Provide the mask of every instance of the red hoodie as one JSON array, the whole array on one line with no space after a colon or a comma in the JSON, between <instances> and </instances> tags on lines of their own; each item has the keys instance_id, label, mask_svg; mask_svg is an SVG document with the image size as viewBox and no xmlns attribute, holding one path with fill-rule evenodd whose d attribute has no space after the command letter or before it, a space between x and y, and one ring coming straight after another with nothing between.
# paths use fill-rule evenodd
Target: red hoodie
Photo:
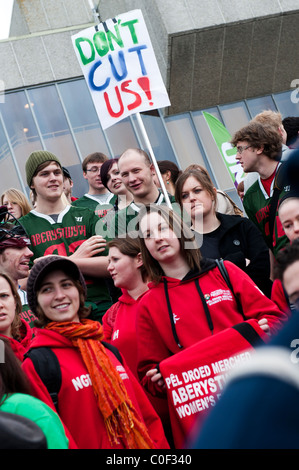
<instances>
[{"instance_id":1,"label":"red hoodie","mask_svg":"<svg viewBox=\"0 0 299 470\"><path fill-rule=\"evenodd\" d=\"M61 366L62 384L58 396L59 415L65 427L66 433L70 441L70 448L89 449L112 449L102 416L97 405L87 369L77 349L73 346L71 341L56 332L44 329L37 329L36 335L31 344L31 348L46 346L51 348L55 353ZM160 420L147 399L143 390L124 362L123 366L111 351L107 349L107 354L119 372L123 380L130 398L136 409L142 417L148 428L151 437L158 448L169 448ZM45 386L39 377L30 358L26 358L22 366L31 383L33 395L43 401L56 411L50 396ZM124 445L120 443L116 448L121 449Z\"/></svg>"},{"instance_id":2,"label":"red hoodie","mask_svg":"<svg viewBox=\"0 0 299 470\"><path fill-rule=\"evenodd\" d=\"M122 289L122 294L116 303L112 305L103 317L103 328L105 337L104 339L118 348L118 349L124 357L128 366L138 380L137 367L137 346L136 323L136 317L140 300L146 295L148 291L144 292L137 300L133 299L125 289ZM167 427L169 420L169 414L167 402L166 398L154 397L146 392L148 397L154 408L162 420L163 424Z\"/></svg>"},{"instance_id":3,"label":"red hoodie","mask_svg":"<svg viewBox=\"0 0 299 470\"><path fill-rule=\"evenodd\" d=\"M164 359L210 336L244 321L242 314L238 310L236 300L214 263L202 267L201 273L187 276L182 280L166 277L167 289L172 310L173 328L170 319L164 288L163 280L157 285L150 285L150 291L139 303L137 322L138 354L138 372L142 385L154 395L163 395L164 393L161 388L146 377L146 372L154 368ZM266 318L272 333L278 331L288 317L284 312L280 311L276 304L266 297L253 282L246 273L229 261L225 263L235 295L239 298L246 318L258 320ZM209 312L210 318L208 319L196 285L197 278ZM181 348L175 339L173 327L176 331Z\"/></svg>"},{"instance_id":4,"label":"red hoodie","mask_svg":"<svg viewBox=\"0 0 299 470\"><path fill-rule=\"evenodd\" d=\"M20 330L21 338L22 339L18 340L0 334L0 336L2 336L9 340L11 346L17 358L22 362L23 360L24 355L28 350L29 349L32 338L32 330L29 325L25 320L21 319L21 326Z\"/></svg>"},{"instance_id":5,"label":"red hoodie","mask_svg":"<svg viewBox=\"0 0 299 470\"><path fill-rule=\"evenodd\" d=\"M136 316L139 302L146 293L146 291L136 300L130 296L126 290L122 289L122 294L116 303L109 309L103 317L104 340L109 342L118 348L124 357L127 364L133 373L137 376L137 349L136 326Z\"/></svg>"}]
</instances>

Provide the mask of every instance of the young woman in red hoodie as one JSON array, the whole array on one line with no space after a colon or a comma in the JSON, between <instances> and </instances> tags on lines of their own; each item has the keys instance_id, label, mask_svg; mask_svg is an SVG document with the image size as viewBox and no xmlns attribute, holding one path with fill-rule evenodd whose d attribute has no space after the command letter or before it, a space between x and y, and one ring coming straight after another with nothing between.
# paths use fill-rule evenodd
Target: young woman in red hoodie
<instances>
[{"instance_id":1,"label":"young woman in red hoodie","mask_svg":"<svg viewBox=\"0 0 299 470\"><path fill-rule=\"evenodd\" d=\"M214 260L201 259L201 254L194 241L194 235L177 214L165 206L148 205L141 209L139 215L139 226L143 261L147 268L152 281L149 291L139 303L137 321L138 355L138 373L142 384L152 394L162 396L166 393L164 381L157 366L161 361L202 340L246 320L255 320L261 336L266 332L277 332L288 316L280 311L276 305L261 292L245 272L229 261L224 261L233 289L233 293L225 281ZM237 300L243 310L238 305Z\"/></svg>"},{"instance_id":2,"label":"young woman in red hoodie","mask_svg":"<svg viewBox=\"0 0 299 470\"><path fill-rule=\"evenodd\" d=\"M103 327L99 322L86 319L90 311L84 305L86 294L86 286L82 274L73 262L64 257L50 256L37 262L33 267L28 278L27 286L28 304L38 318L36 333L30 348L41 354L40 346L50 348L57 358L61 375L61 384L58 392L57 409L70 443L70 447L84 449L169 448L160 420L147 399L143 390L124 362L110 349L103 346ZM33 394L55 410L49 391L34 366L30 355L23 361L23 369L30 380Z\"/></svg>"},{"instance_id":3,"label":"young woman in red hoodie","mask_svg":"<svg viewBox=\"0 0 299 470\"><path fill-rule=\"evenodd\" d=\"M107 268L116 287L121 289L122 294L119 298L117 302L113 304L103 317L103 322L104 340L109 342L118 348L124 357L128 366L138 380L137 365L137 348L136 319L139 302L146 294L148 290L148 274L142 260L140 249L140 242L139 237L133 237L128 234L124 237L116 238L108 243L109 254L108 257L109 263ZM169 419L167 400L161 397L155 397L147 393L149 399L162 421L165 432L169 442L172 440Z\"/></svg>"},{"instance_id":4,"label":"young woman in red hoodie","mask_svg":"<svg viewBox=\"0 0 299 470\"><path fill-rule=\"evenodd\" d=\"M147 279L147 273L142 261L139 238L133 238L127 235L126 237L116 238L108 243L109 254L108 257L108 270L115 286L120 289L122 293L117 302L112 305L103 317L103 322L104 340L108 341L120 350L132 372L137 376L136 314L138 307L138 303L148 290Z\"/></svg>"},{"instance_id":5,"label":"young woman in red hoodie","mask_svg":"<svg viewBox=\"0 0 299 470\"><path fill-rule=\"evenodd\" d=\"M3 273L0 273L0 337L6 337L9 341L10 345L18 359L22 362L24 355L29 348L30 343L32 339L32 331L28 323L20 317L22 310L21 301L15 284L10 277Z\"/></svg>"}]
</instances>

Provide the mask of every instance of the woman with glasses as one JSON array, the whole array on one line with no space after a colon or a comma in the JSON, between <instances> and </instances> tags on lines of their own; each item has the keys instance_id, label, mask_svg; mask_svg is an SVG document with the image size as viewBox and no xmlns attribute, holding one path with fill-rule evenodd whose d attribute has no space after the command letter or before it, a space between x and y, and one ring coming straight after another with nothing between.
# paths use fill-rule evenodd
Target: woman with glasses
<instances>
[{"instance_id":1,"label":"woman with glasses","mask_svg":"<svg viewBox=\"0 0 299 470\"><path fill-rule=\"evenodd\" d=\"M177 181L175 196L183 211L187 213L191 221L191 227L194 232L197 243L203 257L208 258L229 260L246 272L262 291L269 297L271 296L270 265L269 251L260 232L250 220L244 217L220 213L217 209L217 192L208 174L203 172L196 168L189 168L184 171Z\"/></svg>"}]
</instances>

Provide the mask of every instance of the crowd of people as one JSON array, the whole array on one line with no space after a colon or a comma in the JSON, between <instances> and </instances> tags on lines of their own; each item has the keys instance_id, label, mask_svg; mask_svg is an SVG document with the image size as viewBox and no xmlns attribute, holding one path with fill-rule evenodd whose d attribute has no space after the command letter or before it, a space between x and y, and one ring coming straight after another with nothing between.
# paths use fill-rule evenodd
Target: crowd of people
<instances>
[{"instance_id":1,"label":"crowd of people","mask_svg":"<svg viewBox=\"0 0 299 470\"><path fill-rule=\"evenodd\" d=\"M2 448L125 449L172 449L235 446L241 431L237 418L227 434L223 416L247 406L246 400L233 401L236 384L230 384L226 368L224 392L215 396L216 384L207 361L212 352L212 360L231 365L232 357L267 348L289 327L299 306L298 258L299 220L298 150L299 118L289 117L283 120L279 112L264 111L235 133L231 141L246 176L238 190L241 204L236 204L224 191L215 187L206 169L196 163L182 170L169 160L157 161L162 176L163 188L148 154L142 149L127 149L119 156L111 159L99 151L88 155L82 163L82 177L88 182L88 192L79 198L70 173L60 158L46 150L35 150L26 160L25 169L30 197L11 187L1 195L0 220L0 346L6 360L0 362L0 436L6 436ZM213 403L213 411L205 410L204 426L197 421L204 403ZM189 423L183 426L182 407L178 413L177 403L184 404ZM15 433L6 434L10 420L16 420ZM27 427L33 439L20 430Z\"/></svg>"}]
</instances>

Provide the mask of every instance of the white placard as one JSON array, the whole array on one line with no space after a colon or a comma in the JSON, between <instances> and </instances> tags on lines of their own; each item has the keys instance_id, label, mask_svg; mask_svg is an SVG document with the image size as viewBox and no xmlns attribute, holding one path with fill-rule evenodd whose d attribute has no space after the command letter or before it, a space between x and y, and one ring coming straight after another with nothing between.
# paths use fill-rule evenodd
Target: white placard
<instances>
[{"instance_id":1,"label":"white placard","mask_svg":"<svg viewBox=\"0 0 299 470\"><path fill-rule=\"evenodd\" d=\"M170 106L169 98L161 76L152 45L141 10L133 10L86 29L73 36L72 40L74 48L92 97L102 128L105 129L132 114L159 108Z\"/></svg>"}]
</instances>

